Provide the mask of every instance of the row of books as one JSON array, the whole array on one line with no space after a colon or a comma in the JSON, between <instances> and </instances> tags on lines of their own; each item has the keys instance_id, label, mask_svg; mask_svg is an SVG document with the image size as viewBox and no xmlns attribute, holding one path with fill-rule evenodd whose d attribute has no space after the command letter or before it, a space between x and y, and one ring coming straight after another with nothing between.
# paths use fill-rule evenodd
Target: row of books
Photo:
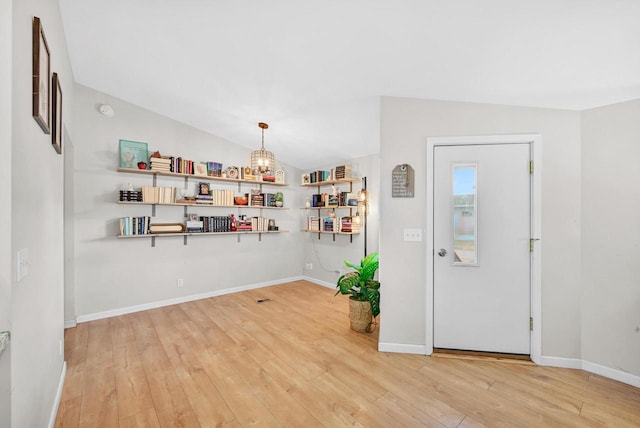
<instances>
[{"instance_id":1,"label":"row of books","mask_svg":"<svg viewBox=\"0 0 640 428\"><path fill-rule=\"evenodd\" d=\"M306 230L313 232L331 232L338 233L336 232L349 233L359 233L360 229L359 224L353 221L353 217L349 216L339 217L326 217L308 216L306 222Z\"/></svg>"},{"instance_id":2,"label":"row of books","mask_svg":"<svg viewBox=\"0 0 640 428\"><path fill-rule=\"evenodd\" d=\"M206 232L204 233L215 232L231 232L232 230L233 217L230 215L226 216L202 216L198 217L198 220L191 220L187 221L187 232L191 233Z\"/></svg>"},{"instance_id":3,"label":"row of books","mask_svg":"<svg viewBox=\"0 0 640 428\"><path fill-rule=\"evenodd\" d=\"M223 206L230 206L234 205L234 192L231 190L212 190L210 195L206 195L200 194L196 195L196 204L206 205Z\"/></svg>"},{"instance_id":4,"label":"row of books","mask_svg":"<svg viewBox=\"0 0 640 428\"><path fill-rule=\"evenodd\" d=\"M176 203L176 187L165 187L143 186L142 189L142 202L147 203L165 204Z\"/></svg>"},{"instance_id":5,"label":"row of books","mask_svg":"<svg viewBox=\"0 0 640 428\"><path fill-rule=\"evenodd\" d=\"M302 179L302 184L309 183L320 183L326 181L330 181L351 178L352 176L352 172L351 165L341 165L329 170L318 170L303 174Z\"/></svg>"},{"instance_id":6,"label":"row of books","mask_svg":"<svg viewBox=\"0 0 640 428\"><path fill-rule=\"evenodd\" d=\"M311 207L325 207L348 206L357 206L357 199L355 194L347 192L341 192L335 195L325 193L319 194L313 194L311 198Z\"/></svg>"},{"instance_id":7,"label":"row of books","mask_svg":"<svg viewBox=\"0 0 640 428\"><path fill-rule=\"evenodd\" d=\"M120 219L119 222L120 235L126 236L137 235L142 235L149 234L150 228L150 223L151 217L147 216L143 216L141 217L125 217Z\"/></svg>"}]
</instances>

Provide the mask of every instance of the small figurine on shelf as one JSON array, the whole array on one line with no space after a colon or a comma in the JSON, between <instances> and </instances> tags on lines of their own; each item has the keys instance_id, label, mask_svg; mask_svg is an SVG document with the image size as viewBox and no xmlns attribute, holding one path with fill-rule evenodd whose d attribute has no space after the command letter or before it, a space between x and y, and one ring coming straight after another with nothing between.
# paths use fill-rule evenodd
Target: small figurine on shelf
<instances>
[{"instance_id":1,"label":"small figurine on shelf","mask_svg":"<svg viewBox=\"0 0 640 428\"><path fill-rule=\"evenodd\" d=\"M311 206L310 197L307 196L305 202L305 208L310 208Z\"/></svg>"},{"instance_id":2,"label":"small figurine on shelf","mask_svg":"<svg viewBox=\"0 0 640 428\"><path fill-rule=\"evenodd\" d=\"M275 203L276 207L282 207L283 205L283 193L281 192L277 192L275 196Z\"/></svg>"}]
</instances>

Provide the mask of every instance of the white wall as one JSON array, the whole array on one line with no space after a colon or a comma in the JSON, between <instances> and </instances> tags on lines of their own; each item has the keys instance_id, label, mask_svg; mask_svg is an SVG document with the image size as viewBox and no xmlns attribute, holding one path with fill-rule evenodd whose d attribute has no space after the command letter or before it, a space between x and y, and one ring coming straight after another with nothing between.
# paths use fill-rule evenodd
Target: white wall
<instances>
[{"instance_id":1,"label":"white wall","mask_svg":"<svg viewBox=\"0 0 640 428\"><path fill-rule=\"evenodd\" d=\"M637 164L640 157L640 100L588 110L582 113L582 236L583 240L582 263L583 294L582 299L582 351L584 360L625 372L640 376L640 243L640 225L637 220L640 209L640 169Z\"/></svg>"},{"instance_id":2,"label":"white wall","mask_svg":"<svg viewBox=\"0 0 640 428\"><path fill-rule=\"evenodd\" d=\"M381 295L381 310L382 316L380 342L400 346L415 345L417 349L425 345L426 329L432 329L432 320L426 320L425 308L426 266L425 242L403 242L403 228L426 228L426 138L433 136L445 136L536 133L542 134L542 164L536 167L542 174L542 246L543 250L542 297L542 354L579 359L581 349L580 338L581 245L580 240L580 112L533 108L383 97L381 104L380 232L381 282L386 286ZM391 172L396 164L410 163L416 171L415 198L391 198Z\"/></svg>"},{"instance_id":3,"label":"white wall","mask_svg":"<svg viewBox=\"0 0 640 428\"><path fill-rule=\"evenodd\" d=\"M73 79L57 0L26 0L13 2L12 103L12 199L12 263L15 267L17 250L25 248L29 250L29 273L22 281L15 283L15 268L11 271L13 287L12 292L12 427L41 427L47 425L52 411L64 359L58 348L63 339L63 157L57 154L52 147L50 134L46 136L31 116L32 84L31 78L32 62L32 18L37 15L41 19L51 52L51 72L59 72L63 95L63 119L67 127L71 127L71 108L73 101Z\"/></svg>"},{"instance_id":4,"label":"white wall","mask_svg":"<svg viewBox=\"0 0 640 428\"><path fill-rule=\"evenodd\" d=\"M231 235L190 237L185 247L182 237L156 238L156 248L151 248L151 239L117 239L119 217L151 215L151 207L116 204L120 188L130 182L137 187L153 183L150 176L117 173L119 138L147 142L151 151L158 150L163 154L178 155L200 161L218 161L227 165L248 165L250 150L89 88L77 85L73 114L75 119L74 140L75 300L75 313L80 318L101 312L259 283L301 276L303 263L302 240L299 224L299 171L283 164L290 187L269 189L283 190L285 206L291 209L282 211L264 210L264 216L276 219L279 227L291 232L263 236L260 243L257 235L237 237ZM183 221L183 208L158 206L157 221ZM196 207L188 210L201 215L224 215L238 211L231 209ZM101 103L110 103L116 114L111 118L100 114L97 109ZM183 186L183 179L158 178L158 185ZM259 148L260 132L256 120L246 123L256 131L256 148ZM178 289L176 282L178 278L184 279L184 287ZM258 210L246 209L242 213L258 215ZM251 186L243 185L241 193L248 192ZM221 184L213 182L213 188L222 188ZM198 179L191 179L189 185L194 186ZM264 138L268 147L268 131ZM237 192L237 184L230 187Z\"/></svg>"},{"instance_id":5,"label":"white wall","mask_svg":"<svg viewBox=\"0 0 640 428\"><path fill-rule=\"evenodd\" d=\"M0 112L0 150L3 154L5 159L11 159L12 102L11 98L12 88L12 62L11 58L12 38L12 0L0 0L0 59ZM11 208L11 184L12 162L6 162L0 170L0 184L7 193L3 198L3 202L0 206L0 332L11 330L11 291L12 287ZM11 418L11 350L9 346L0 357L0 427L10 426Z\"/></svg>"},{"instance_id":6,"label":"white wall","mask_svg":"<svg viewBox=\"0 0 640 428\"><path fill-rule=\"evenodd\" d=\"M351 269L344 266L343 260L358 263L364 256L364 230L361 228L361 233L353 236L352 243L349 236L336 236L334 242L333 235L321 234L318 240L318 234L311 233L303 234L305 262L312 262L313 270L304 269L304 273L307 278L322 284L334 286L339 276L338 271L344 272ZM379 155L373 155L346 161L352 165L352 176L358 178L367 177L367 191L369 199L369 213L367 217L367 254L379 251L379 211L378 207L379 185ZM307 215L318 215L316 210L301 210L301 228L303 228ZM317 187L304 188L301 198L317 192ZM353 184L352 192L357 193L361 188L361 182ZM327 170L335 167L335 165L325 165L317 168ZM337 215L347 215L347 211L339 209ZM348 186L339 186L341 191L349 191ZM330 187L322 187L321 192L330 192ZM326 215L326 210L322 210L322 216ZM354 207L352 214L356 212Z\"/></svg>"}]
</instances>

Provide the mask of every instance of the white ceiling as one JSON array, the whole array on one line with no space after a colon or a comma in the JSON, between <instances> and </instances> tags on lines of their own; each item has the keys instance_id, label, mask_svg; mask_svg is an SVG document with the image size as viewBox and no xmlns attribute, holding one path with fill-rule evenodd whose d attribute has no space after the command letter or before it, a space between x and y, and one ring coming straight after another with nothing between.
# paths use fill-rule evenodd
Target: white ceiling
<instances>
[{"instance_id":1,"label":"white ceiling","mask_svg":"<svg viewBox=\"0 0 640 428\"><path fill-rule=\"evenodd\" d=\"M264 145L280 160L303 169L328 165L379 151L379 105L380 95L572 109L582 109L640 98L640 0L547 0L529 1L505 0L319 0L59 0L74 74L75 81L251 148L259 148L260 137L259 120L269 123Z\"/></svg>"}]
</instances>

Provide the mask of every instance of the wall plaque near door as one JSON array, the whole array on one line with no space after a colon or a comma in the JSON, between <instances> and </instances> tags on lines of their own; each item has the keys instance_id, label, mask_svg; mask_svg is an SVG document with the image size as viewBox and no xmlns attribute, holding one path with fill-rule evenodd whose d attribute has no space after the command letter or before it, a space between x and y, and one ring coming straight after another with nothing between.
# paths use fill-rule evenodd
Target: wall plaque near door
<instances>
[{"instance_id":1,"label":"wall plaque near door","mask_svg":"<svg viewBox=\"0 0 640 428\"><path fill-rule=\"evenodd\" d=\"M414 184L415 178L414 169L408 164L402 164L394 167L392 174L392 197L414 197Z\"/></svg>"}]
</instances>

